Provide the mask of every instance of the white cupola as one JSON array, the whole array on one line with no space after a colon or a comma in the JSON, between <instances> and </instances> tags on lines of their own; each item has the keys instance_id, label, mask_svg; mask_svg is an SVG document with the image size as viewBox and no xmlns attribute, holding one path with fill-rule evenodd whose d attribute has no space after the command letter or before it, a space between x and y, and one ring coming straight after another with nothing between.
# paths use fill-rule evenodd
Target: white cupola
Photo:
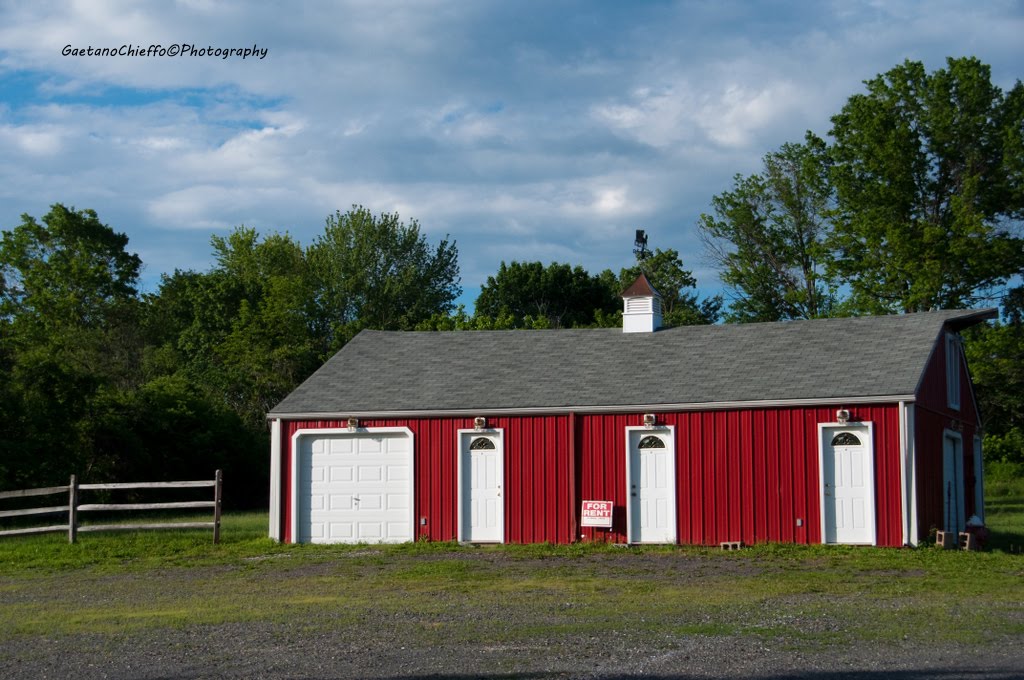
<instances>
[{"instance_id":1,"label":"white cupola","mask_svg":"<svg viewBox=\"0 0 1024 680\"><path fill-rule=\"evenodd\" d=\"M621 294L624 301L623 316L623 333L653 332L662 326L662 298L642 272L639 277Z\"/></svg>"}]
</instances>

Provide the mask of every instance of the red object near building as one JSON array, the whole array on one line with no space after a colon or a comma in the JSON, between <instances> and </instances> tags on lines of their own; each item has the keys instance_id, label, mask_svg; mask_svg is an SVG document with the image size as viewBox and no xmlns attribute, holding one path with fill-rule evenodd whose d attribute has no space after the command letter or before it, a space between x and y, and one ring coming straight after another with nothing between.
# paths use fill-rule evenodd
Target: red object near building
<instances>
[{"instance_id":1,"label":"red object near building","mask_svg":"<svg viewBox=\"0 0 1024 680\"><path fill-rule=\"evenodd\" d=\"M582 504L581 517L581 527L591 527L612 528L614 516L614 504L610 501L602 501L584 500Z\"/></svg>"},{"instance_id":2,"label":"red object near building","mask_svg":"<svg viewBox=\"0 0 1024 680\"><path fill-rule=\"evenodd\" d=\"M648 283L627 289L623 328L536 331L362 332L271 412L271 537L287 542L397 542L419 540L513 543L597 541L713 545L728 541L856 544L890 546L917 545L933 529L963 531L967 516L983 514L979 419L957 332L995 316L995 310L944 311L877 317L659 329L661 304ZM583 527L583 500L609 500L613 505L611 528Z\"/></svg>"}]
</instances>

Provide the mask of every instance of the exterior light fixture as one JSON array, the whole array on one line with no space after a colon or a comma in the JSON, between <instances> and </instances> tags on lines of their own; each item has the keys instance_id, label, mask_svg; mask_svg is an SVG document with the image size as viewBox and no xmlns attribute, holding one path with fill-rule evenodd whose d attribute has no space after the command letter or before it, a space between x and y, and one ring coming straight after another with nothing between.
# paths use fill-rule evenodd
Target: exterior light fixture
<instances>
[{"instance_id":1,"label":"exterior light fixture","mask_svg":"<svg viewBox=\"0 0 1024 680\"><path fill-rule=\"evenodd\" d=\"M358 427L358 421L355 417L350 417L347 421L347 426L349 431L355 431Z\"/></svg>"},{"instance_id":2,"label":"exterior light fixture","mask_svg":"<svg viewBox=\"0 0 1024 680\"><path fill-rule=\"evenodd\" d=\"M487 419L484 417L475 417L474 420L474 428L477 430L484 430L487 426Z\"/></svg>"},{"instance_id":3,"label":"exterior light fixture","mask_svg":"<svg viewBox=\"0 0 1024 680\"><path fill-rule=\"evenodd\" d=\"M652 413L648 413L643 415L643 422L644 426L649 427L654 427L656 423L656 415Z\"/></svg>"},{"instance_id":4,"label":"exterior light fixture","mask_svg":"<svg viewBox=\"0 0 1024 680\"><path fill-rule=\"evenodd\" d=\"M850 412L845 409L838 409L836 415L837 421L841 424L846 424L849 420L850 416Z\"/></svg>"}]
</instances>

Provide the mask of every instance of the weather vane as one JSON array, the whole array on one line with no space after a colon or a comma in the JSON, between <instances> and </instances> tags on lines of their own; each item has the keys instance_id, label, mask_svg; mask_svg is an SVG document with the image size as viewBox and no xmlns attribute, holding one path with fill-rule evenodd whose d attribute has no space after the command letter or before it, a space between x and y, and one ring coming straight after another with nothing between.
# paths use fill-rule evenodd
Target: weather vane
<instances>
[{"instance_id":1,"label":"weather vane","mask_svg":"<svg viewBox=\"0 0 1024 680\"><path fill-rule=\"evenodd\" d=\"M636 231L634 247L633 251L638 261L642 262L648 258L651 254L647 247L648 239L645 230L637 229Z\"/></svg>"}]
</instances>

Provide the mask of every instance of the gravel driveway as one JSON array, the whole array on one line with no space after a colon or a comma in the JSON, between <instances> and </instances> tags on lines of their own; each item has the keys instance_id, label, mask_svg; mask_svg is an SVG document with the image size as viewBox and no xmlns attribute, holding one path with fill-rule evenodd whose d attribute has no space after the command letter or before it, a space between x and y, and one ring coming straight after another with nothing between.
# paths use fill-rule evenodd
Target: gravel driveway
<instances>
[{"instance_id":1,"label":"gravel driveway","mask_svg":"<svg viewBox=\"0 0 1024 680\"><path fill-rule=\"evenodd\" d=\"M596 556L569 561L545 560L533 564L496 553L412 557L400 567L436 567L430 560L469 560L478 576L487 579L511 573L522 578L503 600L468 599L474 585L431 588L431 581L413 581L420 606L364 606L356 612L313 606L279 620L166 626L131 626L102 633L28 634L0 635L0 678L143 678L494 678L738 678L742 677L947 679L1024 678L1024 641L1013 626L1005 637L986 636L984 645L921 643L919 634L897 643L873 644L850 634L843 621L819 615L836 596L834 592L771 596L743 609L744 615L784 634L721 631L718 635L686 631L677 621L645 615L643 599L621 620L590 611L577 611L607 598L573 601L552 600L549 591L521 586L542 569L572 567L567 579L585 571L605 579L636 580L649 579L656 585L649 598L665 597L664 584L720 576L771 578L770 568L751 560L725 560L677 555ZM312 564L286 559L295 566L258 565L254 569L218 567L159 571L86 574L77 586L67 586L68 573L34 579L30 587L0 589L0 596L31 615L36 602L95 605L102 597L130 599L150 590L169 597L193 583L218 584L217 579L233 579L243 597L268 598L259 585L306 579L335 589L368 573L365 588L392 566L339 567L337 561Z\"/></svg>"},{"instance_id":2,"label":"gravel driveway","mask_svg":"<svg viewBox=\"0 0 1024 680\"><path fill-rule=\"evenodd\" d=\"M774 643L747 638L690 636L652 641L620 635L601 640L569 635L531 646L447 645L428 647L404 644L379 627L374 635L361 638L346 635L297 633L288 626L236 624L180 630L159 630L125 636L77 636L9 642L0 647L0 675L6 678L129 678L152 679L219 678L489 678L500 679L541 678L739 678L743 677L947 679L1024 678L1024 651L1018 641L982 652L957 645L933 649L910 646L827 650L804 653L785 642Z\"/></svg>"}]
</instances>

